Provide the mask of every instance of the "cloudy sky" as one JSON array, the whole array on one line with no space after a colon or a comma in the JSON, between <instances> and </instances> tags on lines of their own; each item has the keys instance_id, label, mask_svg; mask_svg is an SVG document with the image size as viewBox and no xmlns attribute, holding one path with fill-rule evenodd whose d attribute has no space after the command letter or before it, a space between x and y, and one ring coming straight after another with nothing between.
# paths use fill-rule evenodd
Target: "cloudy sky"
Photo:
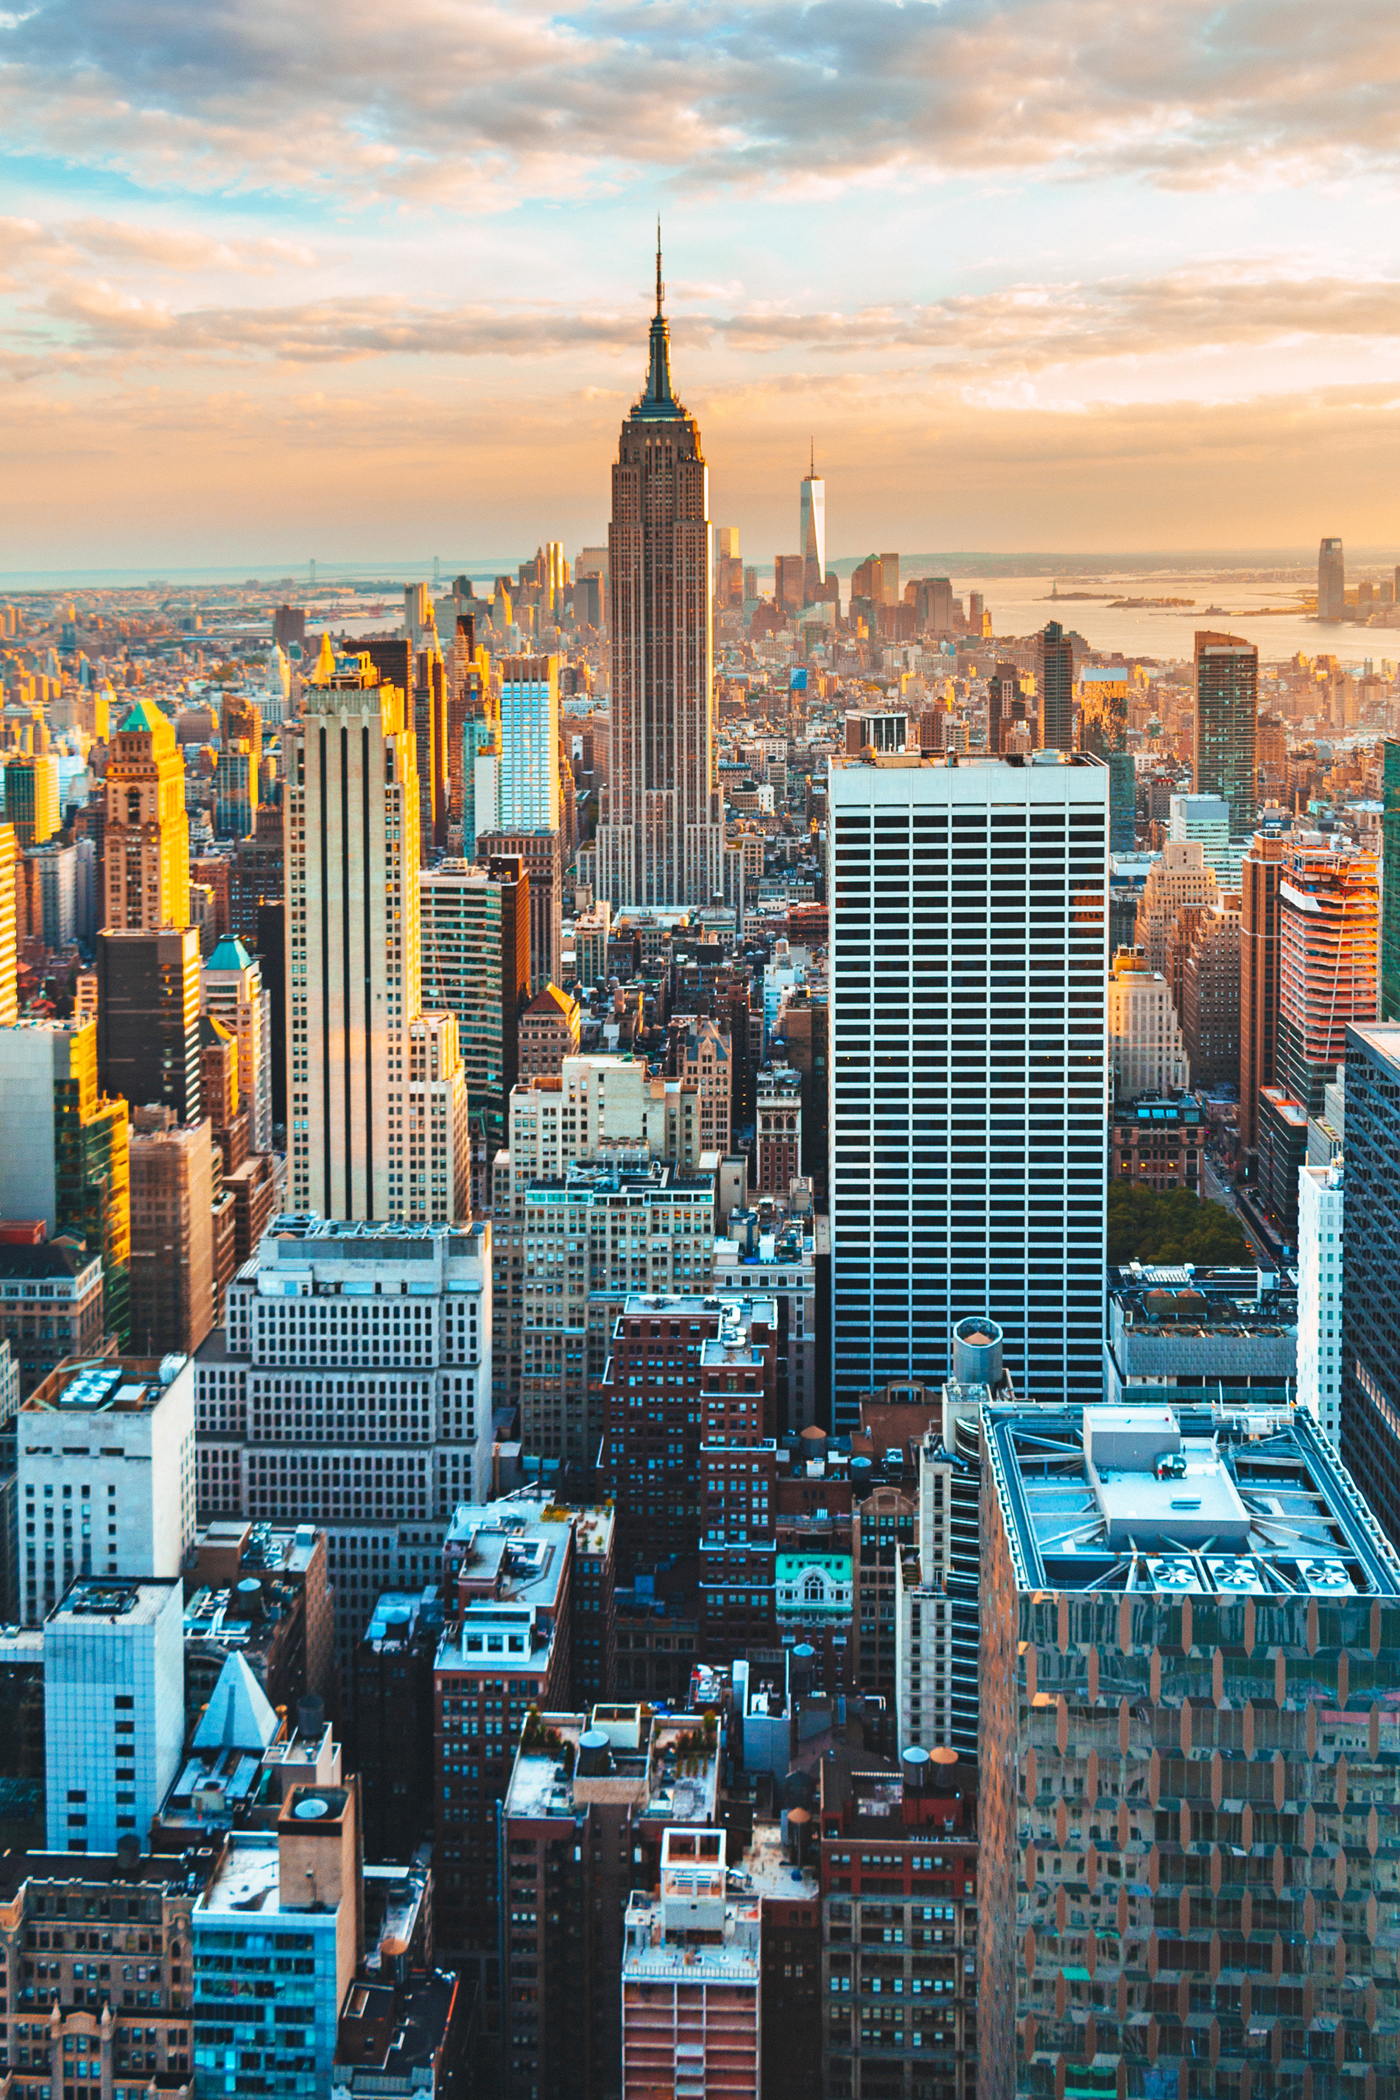
<instances>
[{"instance_id":1,"label":"cloudy sky","mask_svg":"<svg viewBox=\"0 0 1400 2100\"><path fill-rule=\"evenodd\" d=\"M796 489L811 434L828 481L829 550L1302 548L1328 531L1379 550L1400 543L1400 15L1393 0L903 0L604 0L563 10L521 0L14 0L0 15L2 567L508 558L555 536L570 550L603 534L616 427L642 377L655 215L662 214L677 386L702 423L716 521L738 524L751 559L796 546Z\"/></svg>"}]
</instances>

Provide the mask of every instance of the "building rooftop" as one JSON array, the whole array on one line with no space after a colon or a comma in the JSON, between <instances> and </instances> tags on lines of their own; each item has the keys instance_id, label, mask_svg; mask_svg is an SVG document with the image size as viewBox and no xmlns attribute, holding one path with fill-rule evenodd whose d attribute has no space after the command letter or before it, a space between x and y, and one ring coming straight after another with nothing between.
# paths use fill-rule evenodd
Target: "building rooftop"
<instances>
[{"instance_id":1,"label":"building rooftop","mask_svg":"<svg viewBox=\"0 0 1400 2100\"><path fill-rule=\"evenodd\" d=\"M1400 1068L1400 1024L1353 1022L1348 1022L1347 1037L1356 1036L1371 1056Z\"/></svg>"},{"instance_id":2,"label":"building rooftop","mask_svg":"<svg viewBox=\"0 0 1400 2100\"><path fill-rule=\"evenodd\" d=\"M1082 768L1102 766L1102 761L1092 754L1078 751L1037 750L1026 760L1018 754L999 755L974 752L930 753L908 750L889 752L877 751L868 756L832 752L830 760L833 775L861 768L969 771L992 775L1018 771L1035 771L1044 768ZM900 715L906 710L875 710L878 713Z\"/></svg>"},{"instance_id":3,"label":"building rooftop","mask_svg":"<svg viewBox=\"0 0 1400 2100\"><path fill-rule=\"evenodd\" d=\"M1274 1271L1253 1268L1131 1263L1109 1270L1113 1328L1164 1338L1211 1334L1281 1335L1293 1332L1296 1324L1296 1270Z\"/></svg>"},{"instance_id":4,"label":"building rooftop","mask_svg":"<svg viewBox=\"0 0 1400 2100\"><path fill-rule=\"evenodd\" d=\"M90 1253L83 1244L65 1237L34 1245L0 1241L0 1281L33 1282L62 1279L92 1281L101 1268L101 1253Z\"/></svg>"},{"instance_id":5,"label":"building rooftop","mask_svg":"<svg viewBox=\"0 0 1400 2100\"><path fill-rule=\"evenodd\" d=\"M317 1214L280 1214L271 1220L258 1248L258 1264L374 1263L433 1259L436 1254L480 1257L490 1229L482 1224L449 1224L321 1219Z\"/></svg>"},{"instance_id":6,"label":"building rooftop","mask_svg":"<svg viewBox=\"0 0 1400 2100\"><path fill-rule=\"evenodd\" d=\"M200 1901L198 1911L201 1916L245 1919L252 1913L266 1919L280 1910L280 1869L278 1840L275 1831L251 1831L234 1834L223 1853L215 1874Z\"/></svg>"},{"instance_id":7,"label":"building rooftop","mask_svg":"<svg viewBox=\"0 0 1400 2100\"><path fill-rule=\"evenodd\" d=\"M101 1413L145 1413L157 1408L189 1359L177 1352L160 1359L119 1357L87 1360L71 1359L59 1364L22 1403L21 1413L65 1413L95 1415Z\"/></svg>"},{"instance_id":8,"label":"building rooftop","mask_svg":"<svg viewBox=\"0 0 1400 2100\"><path fill-rule=\"evenodd\" d=\"M760 1962L760 1898L755 1891L723 1904L723 1921L715 1938L667 1933L664 1899L634 1892L627 1907L622 1973L624 1981L681 1980L690 1985L709 1983L742 1983L757 1988Z\"/></svg>"},{"instance_id":9,"label":"building rooftop","mask_svg":"<svg viewBox=\"0 0 1400 2100\"><path fill-rule=\"evenodd\" d=\"M82 1576L76 1579L47 1622L47 1626L104 1624L125 1629L154 1624L168 1607L172 1594L180 1594L180 1578L133 1580L110 1577Z\"/></svg>"},{"instance_id":10,"label":"building rooftop","mask_svg":"<svg viewBox=\"0 0 1400 2100\"><path fill-rule=\"evenodd\" d=\"M1400 1562L1347 1473L1305 1410L1165 1407L1156 1399L1151 1405L1036 1411L994 1406L984 1417L990 1467L1011 1544L1019 1587L1031 1590L1244 1594L1284 1597L1376 1595L1400 1596Z\"/></svg>"},{"instance_id":11,"label":"building rooftop","mask_svg":"<svg viewBox=\"0 0 1400 2100\"><path fill-rule=\"evenodd\" d=\"M90 1884L127 1884L161 1888L173 1895L197 1893L207 1882L217 1866L218 1852L213 1848L199 1848L177 1855L146 1852L131 1860L116 1853L75 1853L17 1849L0 1852L0 1902L8 1902L28 1881L58 1886Z\"/></svg>"},{"instance_id":12,"label":"building rooftop","mask_svg":"<svg viewBox=\"0 0 1400 2100\"><path fill-rule=\"evenodd\" d=\"M1204 1120L1200 1098L1192 1092L1171 1096L1146 1095L1116 1103L1113 1110L1114 1122L1134 1121L1145 1124L1162 1124Z\"/></svg>"},{"instance_id":13,"label":"building rooftop","mask_svg":"<svg viewBox=\"0 0 1400 2100\"><path fill-rule=\"evenodd\" d=\"M348 2086L350 2094L417 2090L419 2081L412 2074L430 2069L443 2045L451 2019L458 1984L453 1973L437 1970L402 1987L356 1980L351 1983L341 2015L335 2055L333 2083ZM354 2075L359 2069L374 2074L362 2083Z\"/></svg>"},{"instance_id":14,"label":"building rooftop","mask_svg":"<svg viewBox=\"0 0 1400 2100\"><path fill-rule=\"evenodd\" d=\"M659 1716L637 1705L596 1705L589 1714L549 1714L523 1734L506 1792L504 1814L525 1819L572 1818L577 1807L595 1800L630 1805L638 1816L656 1824L709 1825L717 1813L722 1737L718 1731L708 1738L700 1715Z\"/></svg>"},{"instance_id":15,"label":"building rooftop","mask_svg":"<svg viewBox=\"0 0 1400 2100\"><path fill-rule=\"evenodd\" d=\"M497 1669L545 1674L555 1625L554 1615L571 1545L569 1513L530 1498L485 1505L460 1505L454 1516L443 1544L444 1590L461 1614L441 1635L435 1665L437 1671Z\"/></svg>"},{"instance_id":16,"label":"building rooftop","mask_svg":"<svg viewBox=\"0 0 1400 2100\"><path fill-rule=\"evenodd\" d=\"M739 1868L730 1873L730 1886L763 1899L791 1901L816 1898L819 1894L819 1877L814 1863L796 1865L784 1847L781 1823L755 1822L751 1841Z\"/></svg>"},{"instance_id":17,"label":"building rooftop","mask_svg":"<svg viewBox=\"0 0 1400 2100\"><path fill-rule=\"evenodd\" d=\"M242 972L253 966L253 958L239 937L226 935L216 945L202 967L202 975L218 972Z\"/></svg>"}]
</instances>

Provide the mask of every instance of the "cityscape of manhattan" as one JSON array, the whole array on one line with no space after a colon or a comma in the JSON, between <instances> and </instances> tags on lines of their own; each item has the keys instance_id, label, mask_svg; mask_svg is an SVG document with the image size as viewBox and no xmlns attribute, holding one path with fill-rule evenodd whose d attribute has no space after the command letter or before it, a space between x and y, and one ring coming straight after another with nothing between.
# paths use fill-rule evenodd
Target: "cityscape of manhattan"
<instances>
[{"instance_id":1,"label":"cityscape of manhattan","mask_svg":"<svg viewBox=\"0 0 1400 2100\"><path fill-rule=\"evenodd\" d=\"M0 446L0 1977L0 2100L1393 2100L1400 2095L1400 686L1399 325L1393 10L1086 0L657 0L643 9L555 0L243 0L183 14L144 0L38 0L0 17Z\"/></svg>"}]
</instances>

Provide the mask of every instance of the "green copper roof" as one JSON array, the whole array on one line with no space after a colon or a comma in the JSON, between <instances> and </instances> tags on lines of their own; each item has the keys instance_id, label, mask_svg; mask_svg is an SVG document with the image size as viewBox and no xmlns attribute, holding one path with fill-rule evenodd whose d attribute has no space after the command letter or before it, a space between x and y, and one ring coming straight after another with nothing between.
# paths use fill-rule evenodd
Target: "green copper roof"
<instances>
[{"instance_id":1,"label":"green copper roof","mask_svg":"<svg viewBox=\"0 0 1400 2100\"><path fill-rule=\"evenodd\" d=\"M150 731L156 731L163 727L171 727L169 721L151 701L143 700L134 704L120 726L120 733Z\"/></svg>"},{"instance_id":2,"label":"green copper roof","mask_svg":"<svg viewBox=\"0 0 1400 2100\"><path fill-rule=\"evenodd\" d=\"M241 971L252 966L253 958L237 936L226 936L217 943L203 967L208 971Z\"/></svg>"}]
</instances>

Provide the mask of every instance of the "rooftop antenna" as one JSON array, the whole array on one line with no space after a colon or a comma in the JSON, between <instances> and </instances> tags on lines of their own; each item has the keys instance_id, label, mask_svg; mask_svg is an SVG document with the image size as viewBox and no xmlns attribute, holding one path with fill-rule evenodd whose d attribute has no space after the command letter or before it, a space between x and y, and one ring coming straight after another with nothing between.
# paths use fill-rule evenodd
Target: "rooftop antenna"
<instances>
[{"instance_id":1,"label":"rooftop antenna","mask_svg":"<svg viewBox=\"0 0 1400 2100\"><path fill-rule=\"evenodd\" d=\"M659 316L662 311L664 292L662 272L661 224L658 213L657 224L656 282L656 310Z\"/></svg>"}]
</instances>

